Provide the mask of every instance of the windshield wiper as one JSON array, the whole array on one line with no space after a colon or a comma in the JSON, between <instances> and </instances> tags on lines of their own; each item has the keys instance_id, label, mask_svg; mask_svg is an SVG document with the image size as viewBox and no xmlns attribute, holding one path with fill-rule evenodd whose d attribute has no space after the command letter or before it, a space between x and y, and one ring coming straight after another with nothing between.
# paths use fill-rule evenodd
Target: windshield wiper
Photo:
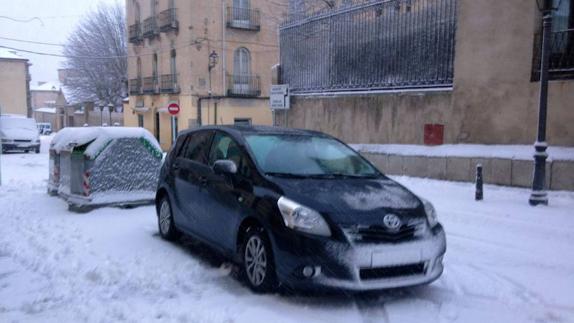
<instances>
[{"instance_id":1,"label":"windshield wiper","mask_svg":"<svg viewBox=\"0 0 574 323\"><path fill-rule=\"evenodd\" d=\"M311 178L326 179L369 179L376 178L378 177L374 174L368 175L358 175L348 174L336 173L333 173L329 174L312 174L307 176Z\"/></svg>"},{"instance_id":2,"label":"windshield wiper","mask_svg":"<svg viewBox=\"0 0 574 323\"><path fill-rule=\"evenodd\" d=\"M290 173L272 172L266 172L265 174L269 176L281 177L288 178L295 178L299 179L306 178L308 177L305 175Z\"/></svg>"}]
</instances>

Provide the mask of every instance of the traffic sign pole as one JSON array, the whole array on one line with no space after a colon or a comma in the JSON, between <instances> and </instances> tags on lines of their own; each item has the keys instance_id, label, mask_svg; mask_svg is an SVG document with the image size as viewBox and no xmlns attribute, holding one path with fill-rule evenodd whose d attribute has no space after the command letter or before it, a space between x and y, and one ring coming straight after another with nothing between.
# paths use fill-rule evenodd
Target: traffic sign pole
<instances>
[{"instance_id":1,"label":"traffic sign pole","mask_svg":"<svg viewBox=\"0 0 574 323\"><path fill-rule=\"evenodd\" d=\"M178 103L176 102L171 102L168 106L168 111L171 115L171 119L172 137L172 144L174 144L176 140L177 136L177 116L180 111L180 107Z\"/></svg>"}]
</instances>

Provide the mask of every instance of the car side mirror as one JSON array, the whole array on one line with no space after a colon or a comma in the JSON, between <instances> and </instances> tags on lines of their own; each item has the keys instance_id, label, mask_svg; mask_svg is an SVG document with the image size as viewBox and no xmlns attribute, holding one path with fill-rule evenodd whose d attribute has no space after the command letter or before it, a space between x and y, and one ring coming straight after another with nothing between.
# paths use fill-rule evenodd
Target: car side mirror
<instances>
[{"instance_id":1,"label":"car side mirror","mask_svg":"<svg viewBox=\"0 0 574 323\"><path fill-rule=\"evenodd\" d=\"M228 160L216 160L214 164L213 169L216 174L224 174L233 175L237 173L237 166L234 161Z\"/></svg>"}]
</instances>

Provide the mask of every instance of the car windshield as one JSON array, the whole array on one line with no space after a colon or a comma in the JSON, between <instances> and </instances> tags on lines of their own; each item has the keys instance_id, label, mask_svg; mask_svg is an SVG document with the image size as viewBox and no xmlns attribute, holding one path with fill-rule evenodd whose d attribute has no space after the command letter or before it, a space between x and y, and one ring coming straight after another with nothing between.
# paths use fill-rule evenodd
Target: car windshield
<instances>
[{"instance_id":1,"label":"car windshield","mask_svg":"<svg viewBox=\"0 0 574 323\"><path fill-rule=\"evenodd\" d=\"M355 152L337 140L326 137L303 135L267 134L263 135L246 135L247 144L253 153L259 167L268 175L285 176L319 177L371 177L380 176L379 172Z\"/></svg>"}]
</instances>

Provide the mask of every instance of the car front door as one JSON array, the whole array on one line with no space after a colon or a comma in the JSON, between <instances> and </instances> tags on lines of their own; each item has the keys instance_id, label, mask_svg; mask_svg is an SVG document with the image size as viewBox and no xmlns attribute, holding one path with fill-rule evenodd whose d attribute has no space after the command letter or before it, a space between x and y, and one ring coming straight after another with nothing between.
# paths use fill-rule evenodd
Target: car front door
<instances>
[{"instance_id":1,"label":"car front door","mask_svg":"<svg viewBox=\"0 0 574 323\"><path fill-rule=\"evenodd\" d=\"M211 147L209 157L209 165L212 167L217 160L232 160L237 166L237 173L233 175L227 174L216 174L212 172L207 185L211 207L209 209L209 221L210 225L213 229L212 236L225 249L232 252L235 247L236 228L241 220L249 211L249 206L253 199L253 165L248 156L242 148L232 137L225 133L218 131L215 135Z\"/></svg>"},{"instance_id":2,"label":"car front door","mask_svg":"<svg viewBox=\"0 0 574 323\"><path fill-rule=\"evenodd\" d=\"M175 178L175 203L181 214L180 220L181 224L189 231L202 236L202 228L206 221L207 195L206 188L207 180L210 170L208 164L208 154L213 132L211 131L199 131L188 135L173 165Z\"/></svg>"}]
</instances>

